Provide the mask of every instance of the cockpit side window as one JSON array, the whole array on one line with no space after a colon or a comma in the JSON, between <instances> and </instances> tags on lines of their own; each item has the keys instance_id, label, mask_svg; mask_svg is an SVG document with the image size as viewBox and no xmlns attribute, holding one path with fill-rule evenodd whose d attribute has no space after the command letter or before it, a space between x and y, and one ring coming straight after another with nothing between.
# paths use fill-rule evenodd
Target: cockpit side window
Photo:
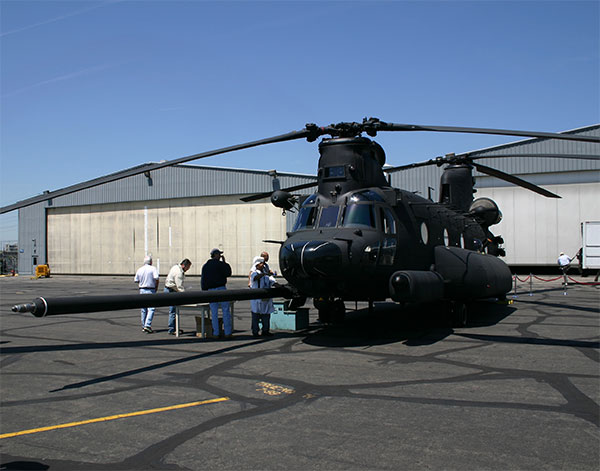
<instances>
[{"instance_id":1,"label":"cockpit side window","mask_svg":"<svg viewBox=\"0 0 600 471\"><path fill-rule=\"evenodd\" d=\"M342 223L344 227L359 227L374 228L375 226L374 207L370 204L349 204L345 209Z\"/></svg>"},{"instance_id":2,"label":"cockpit side window","mask_svg":"<svg viewBox=\"0 0 600 471\"><path fill-rule=\"evenodd\" d=\"M313 206L305 206L300 209L293 231L296 231L313 227L315 222L317 211L317 207Z\"/></svg>"}]
</instances>

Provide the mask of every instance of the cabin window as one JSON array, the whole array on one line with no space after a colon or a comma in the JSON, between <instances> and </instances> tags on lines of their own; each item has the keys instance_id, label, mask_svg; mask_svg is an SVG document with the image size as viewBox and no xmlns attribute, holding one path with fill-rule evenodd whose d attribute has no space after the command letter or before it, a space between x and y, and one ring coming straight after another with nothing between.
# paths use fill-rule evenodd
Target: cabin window
<instances>
[{"instance_id":1,"label":"cabin window","mask_svg":"<svg viewBox=\"0 0 600 471\"><path fill-rule=\"evenodd\" d=\"M312 228L315 222L317 210L316 206L305 206L300 209L296 223L292 231L296 231L308 228Z\"/></svg>"},{"instance_id":2,"label":"cabin window","mask_svg":"<svg viewBox=\"0 0 600 471\"><path fill-rule=\"evenodd\" d=\"M387 234L396 234L396 227L395 220L393 216L392 211L388 208L383 208L379 208L380 218L380 222L382 230Z\"/></svg>"},{"instance_id":3,"label":"cabin window","mask_svg":"<svg viewBox=\"0 0 600 471\"><path fill-rule=\"evenodd\" d=\"M331 206L322 208L319 223L319 227L325 228L332 227L336 226L339 210L339 206Z\"/></svg>"},{"instance_id":4,"label":"cabin window","mask_svg":"<svg viewBox=\"0 0 600 471\"><path fill-rule=\"evenodd\" d=\"M422 222L420 227L421 239L424 244L427 244L428 242L429 237L429 233L427 225L425 222Z\"/></svg>"},{"instance_id":5,"label":"cabin window","mask_svg":"<svg viewBox=\"0 0 600 471\"><path fill-rule=\"evenodd\" d=\"M372 205L358 204L350 204L345 209L343 219L343 227L361 227L374 228L375 226L374 209Z\"/></svg>"}]
</instances>

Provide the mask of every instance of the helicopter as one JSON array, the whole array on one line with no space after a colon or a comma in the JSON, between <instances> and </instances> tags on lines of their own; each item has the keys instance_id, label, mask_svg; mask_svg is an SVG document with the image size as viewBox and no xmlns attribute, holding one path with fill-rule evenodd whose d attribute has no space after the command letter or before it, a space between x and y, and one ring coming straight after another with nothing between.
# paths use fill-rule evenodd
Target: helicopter
<instances>
[{"instance_id":1,"label":"helicopter","mask_svg":"<svg viewBox=\"0 0 600 471\"><path fill-rule=\"evenodd\" d=\"M443 302L447 308L448 316L456 327L467 325L467 304L474 299L493 298L503 299L513 286L510 268L499 258L504 255L503 240L489 230L502 219L502 214L497 204L489 198L473 199L474 185L473 170L497 177L551 198L559 196L527 181L476 162L477 157L469 154L451 154L424 162L385 169L386 151L372 138L382 131L423 131L492 134L567 140L600 143L600 138L592 136L496 129L387 123L375 118L366 118L361 122L344 122L322 127L309 123L302 130L146 166L139 173L202 158L261 145L304 138L311 143L324 136L318 145L319 155L317 182L281 189L275 175L272 191L242 198L245 202L270 197L272 203L283 211L298 211L297 221L285 241L268 241L280 244L279 262L286 284L263 290L231 290L216 292L188 291L183 293L53 298L37 298L33 303L13 306L14 312L30 312L39 317L50 315L196 303L274 297L290 298L289 309L297 309L311 297L322 323L337 323L344 319L346 301L367 301L371 310L375 301L391 300L400 304ZM386 174L423 165L445 166L441 177L439 201L435 202L406 190L393 188ZM1 209L6 211L82 189L78 186L44 194ZM317 192L301 200L292 192L317 185ZM600 159L600 155L578 156L559 154L554 157ZM114 179L133 175L136 169ZM94 180L84 187L94 186Z\"/></svg>"}]
</instances>

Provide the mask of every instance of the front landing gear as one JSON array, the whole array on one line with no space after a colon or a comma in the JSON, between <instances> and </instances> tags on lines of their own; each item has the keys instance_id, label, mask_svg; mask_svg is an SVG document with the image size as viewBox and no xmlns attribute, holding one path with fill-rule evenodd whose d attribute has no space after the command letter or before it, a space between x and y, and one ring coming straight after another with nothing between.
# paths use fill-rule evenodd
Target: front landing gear
<instances>
[{"instance_id":1,"label":"front landing gear","mask_svg":"<svg viewBox=\"0 0 600 471\"><path fill-rule=\"evenodd\" d=\"M343 323L345 316L345 311L346 311L344 302L340 299L335 300L331 299L314 299L313 303L318 312L318 318L321 323L328 324L338 324Z\"/></svg>"},{"instance_id":2,"label":"front landing gear","mask_svg":"<svg viewBox=\"0 0 600 471\"><path fill-rule=\"evenodd\" d=\"M468 322L468 311L466 303L461 301L449 301L447 308L448 316L452 327L465 327Z\"/></svg>"}]
</instances>

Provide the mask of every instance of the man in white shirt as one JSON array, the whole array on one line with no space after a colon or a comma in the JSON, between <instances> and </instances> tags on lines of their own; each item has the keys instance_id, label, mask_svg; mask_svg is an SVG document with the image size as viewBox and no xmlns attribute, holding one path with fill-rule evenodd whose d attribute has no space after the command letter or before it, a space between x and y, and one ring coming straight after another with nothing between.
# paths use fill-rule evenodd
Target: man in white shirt
<instances>
[{"instance_id":1,"label":"man in white shirt","mask_svg":"<svg viewBox=\"0 0 600 471\"><path fill-rule=\"evenodd\" d=\"M159 281L159 274L156 268L152 264L152 257L148 254L144 259L144 265L137 270L134 278L134 282L138 283L140 294L155 294L158 287ZM141 308L141 316L142 330L147 333L153 333L151 326L155 310L154 306L146 308Z\"/></svg>"},{"instance_id":2,"label":"man in white shirt","mask_svg":"<svg viewBox=\"0 0 600 471\"><path fill-rule=\"evenodd\" d=\"M190 260L186 258L179 264L172 267L169 272L165 284L165 292L182 292L186 289L184 288L185 272L188 271L192 264ZM169 310L168 330L168 334L175 335L175 330L176 306L171 306Z\"/></svg>"},{"instance_id":3,"label":"man in white shirt","mask_svg":"<svg viewBox=\"0 0 600 471\"><path fill-rule=\"evenodd\" d=\"M557 262L558 262L559 267L561 270L564 278L563 283L566 287L567 284L567 272L570 267L570 264L572 260L569 256L565 255L564 252L560 252Z\"/></svg>"},{"instance_id":4,"label":"man in white shirt","mask_svg":"<svg viewBox=\"0 0 600 471\"><path fill-rule=\"evenodd\" d=\"M262 325L262 336L268 337L273 335L270 331L270 317L274 309L273 301L270 297L266 299L251 299L251 328L253 337L259 337L259 324ZM256 257L254 262L250 276L252 289L267 288L271 288L276 281L270 274L265 271L265 259L262 257Z\"/></svg>"}]
</instances>

